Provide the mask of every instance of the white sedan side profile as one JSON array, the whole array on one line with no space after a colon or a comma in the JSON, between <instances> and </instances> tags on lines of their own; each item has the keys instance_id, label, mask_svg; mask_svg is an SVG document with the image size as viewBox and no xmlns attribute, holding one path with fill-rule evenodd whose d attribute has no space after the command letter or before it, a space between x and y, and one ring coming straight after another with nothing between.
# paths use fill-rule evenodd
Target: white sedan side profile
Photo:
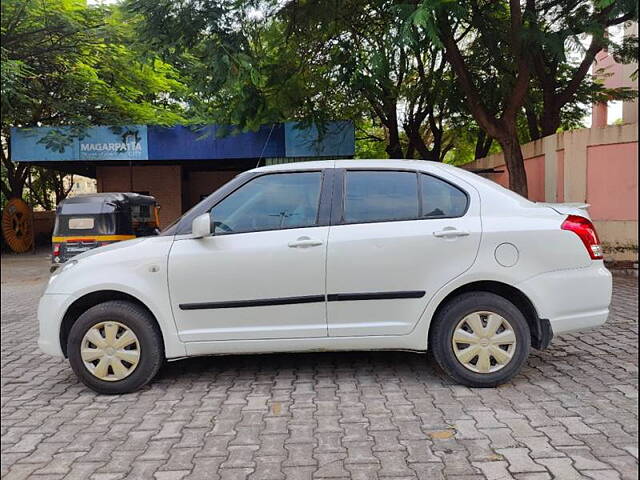
<instances>
[{"instance_id":1,"label":"white sedan side profile","mask_svg":"<svg viewBox=\"0 0 640 480\"><path fill-rule=\"evenodd\" d=\"M135 391L153 379L164 361L199 355L344 350L431 350L437 363L456 381L472 387L492 387L514 378L526 361L530 348L545 349L556 334L602 325L607 320L613 281L603 263L601 245L584 205L534 203L473 173L440 163L403 160L339 160L270 166L244 172L199 203L158 236L135 239L92 250L71 260L53 274L39 305L40 347L45 353L66 357L80 380L97 392L113 394Z\"/></svg>"}]
</instances>

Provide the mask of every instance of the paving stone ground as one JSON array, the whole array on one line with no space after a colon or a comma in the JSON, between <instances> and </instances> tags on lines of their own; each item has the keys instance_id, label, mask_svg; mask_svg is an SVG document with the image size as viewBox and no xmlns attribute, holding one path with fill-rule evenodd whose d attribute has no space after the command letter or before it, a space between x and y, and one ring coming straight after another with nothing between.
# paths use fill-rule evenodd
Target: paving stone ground
<instances>
[{"instance_id":1,"label":"paving stone ground","mask_svg":"<svg viewBox=\"0 0 640 480\"><path fill-rule=\"evenodd\" d=\"M49 357L37 351L36 305L48 277L45 254L2 258L1 421L2 478L10 479L240 479L317 479L321 478L386 479L634 479L638 478L638 330L637 277L616 276L612 314L605 326L579 334L556 337L548 351L534 351L522 373L510 383L495 389L471 389L453 384L423 355L407 353L337 353L217 357L184 360L166 365L155 382L138 393L120 396L99 396L78 383L67 362Z\"/></svg>"}]
</instances>

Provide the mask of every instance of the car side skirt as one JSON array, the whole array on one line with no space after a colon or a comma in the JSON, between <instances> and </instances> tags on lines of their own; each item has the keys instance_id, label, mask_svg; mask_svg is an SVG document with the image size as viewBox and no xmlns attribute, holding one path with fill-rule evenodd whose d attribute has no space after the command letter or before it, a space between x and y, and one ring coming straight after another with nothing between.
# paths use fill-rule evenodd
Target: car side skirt
<instances>
[{"instance_id":1,"label":"car side skirt","mask_svg":"<svg viewBox=\"0 0 640 480\"><path fill-rule=\"evenodd\" d=\"M191 342L185 343L186 350L188 356L243 354L299 352L361 351L389 350L422 352L426 351L426 342L420 342L412 335L404 335L402 336L374 336L352 337L326 337L283 339L245 340L227 340L207 342Z\"/></svg>"}]
</instances>

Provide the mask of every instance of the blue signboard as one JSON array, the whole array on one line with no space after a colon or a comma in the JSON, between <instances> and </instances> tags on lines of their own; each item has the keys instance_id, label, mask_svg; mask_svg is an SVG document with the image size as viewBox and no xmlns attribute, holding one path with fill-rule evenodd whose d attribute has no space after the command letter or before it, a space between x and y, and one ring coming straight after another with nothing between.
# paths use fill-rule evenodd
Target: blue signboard
<instances>
[{"instance_id":1,"label":"blue signboard","mask_svg":"<svg viewBox=\"0 0 640 480\"><path fill-rule=\"evenodd\" d=\"M68 128L38 127L40 128L11 128L11 156L14 161L61 161L79 159L79 146L78 137L71 135Z\"/></svg>"},{"instance_id":2,"label":"blue signboard","mask_svg":"<svg viewBox=\"0 0 640 480\"><path fill-rule=\"evenodd\" d=\"M253 132L235 132L227 127L212 125L197 127L176 126L166 127L139 125L115 126L11 128L11 159L18 162L103 161L130 161L163 160L168 161L242 159L297 157L348 157L354 155L354 127L352 121L328 122L322 129L312 124L309 128L293 122L266 125Z\"/></svg>"},{"instance_id":3,"label":"blue signboard","mask_svg":"<svg viewBox=\"0 0 640 480\"><path fill-rule=\"evenodd\" d=\"M257 132L235 132L222 126L210 125L199 127L191 127L179 126L167 128L155 126L149 126L148 131L149 153L150 158L160 160L188 159L192 160L213 159L227 159L284 157L284 128L282 124L275 124L271 126L262 126Z\"/></svg>"},{"instance_id":4,"label":"blue signboard","mask_svg":"<svg viewBox=\"0 0 640 480\"><path fill-rule=\"evenodd\" d=\"M11 128L11 156L14 161L62 161L85 160L148 160L147 135L147 125L129 125L117 127L98 126L92 127L48 127L26 128Z\"/></svg>"},{"instance_id":5,"label":"blue signboard","mask_svg":"<svg viewBox=\"0 0 640 480\"><path fill-rule=\"evenodd\" d=\"M84 136L79 139L79 160L148 160L147 125L131 125L119 127L110 127L102 126L89 128Z\"/></svg>"}]
</instances>

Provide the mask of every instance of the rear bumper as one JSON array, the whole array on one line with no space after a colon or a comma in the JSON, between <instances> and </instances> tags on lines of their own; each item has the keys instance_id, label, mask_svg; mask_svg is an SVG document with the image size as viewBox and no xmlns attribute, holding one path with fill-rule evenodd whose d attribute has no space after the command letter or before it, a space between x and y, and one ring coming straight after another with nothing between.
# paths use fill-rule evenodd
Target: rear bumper
<instances>
[{"instance_id":1,"label":"rear bumper","mask_svg":"<svg viewBox=\"0 0 640 480\"><path fill-rule=\"evenodd\" d=\"M41 297L38 307L38 311L37 315L39 324L39 330L38 347L43 353L60 357L64 356L60 343L60 329L63 315L69 295L46 294Z\"/></svg>"},{"instance_id":2,"label":"rear bumper","mask_svg":"<svg viewBox=\"0 0 640 480\"><path fill-rule=\"evenodd\" d=\"M586 268L549 272L535 277L517 285L530 299L536 308L539 318L548 319L554 336L563 333L600 326L606 322L609 313L612 291L612 276L601 261L596 261L590 266Z\"/></svg>"}]
</instances>

